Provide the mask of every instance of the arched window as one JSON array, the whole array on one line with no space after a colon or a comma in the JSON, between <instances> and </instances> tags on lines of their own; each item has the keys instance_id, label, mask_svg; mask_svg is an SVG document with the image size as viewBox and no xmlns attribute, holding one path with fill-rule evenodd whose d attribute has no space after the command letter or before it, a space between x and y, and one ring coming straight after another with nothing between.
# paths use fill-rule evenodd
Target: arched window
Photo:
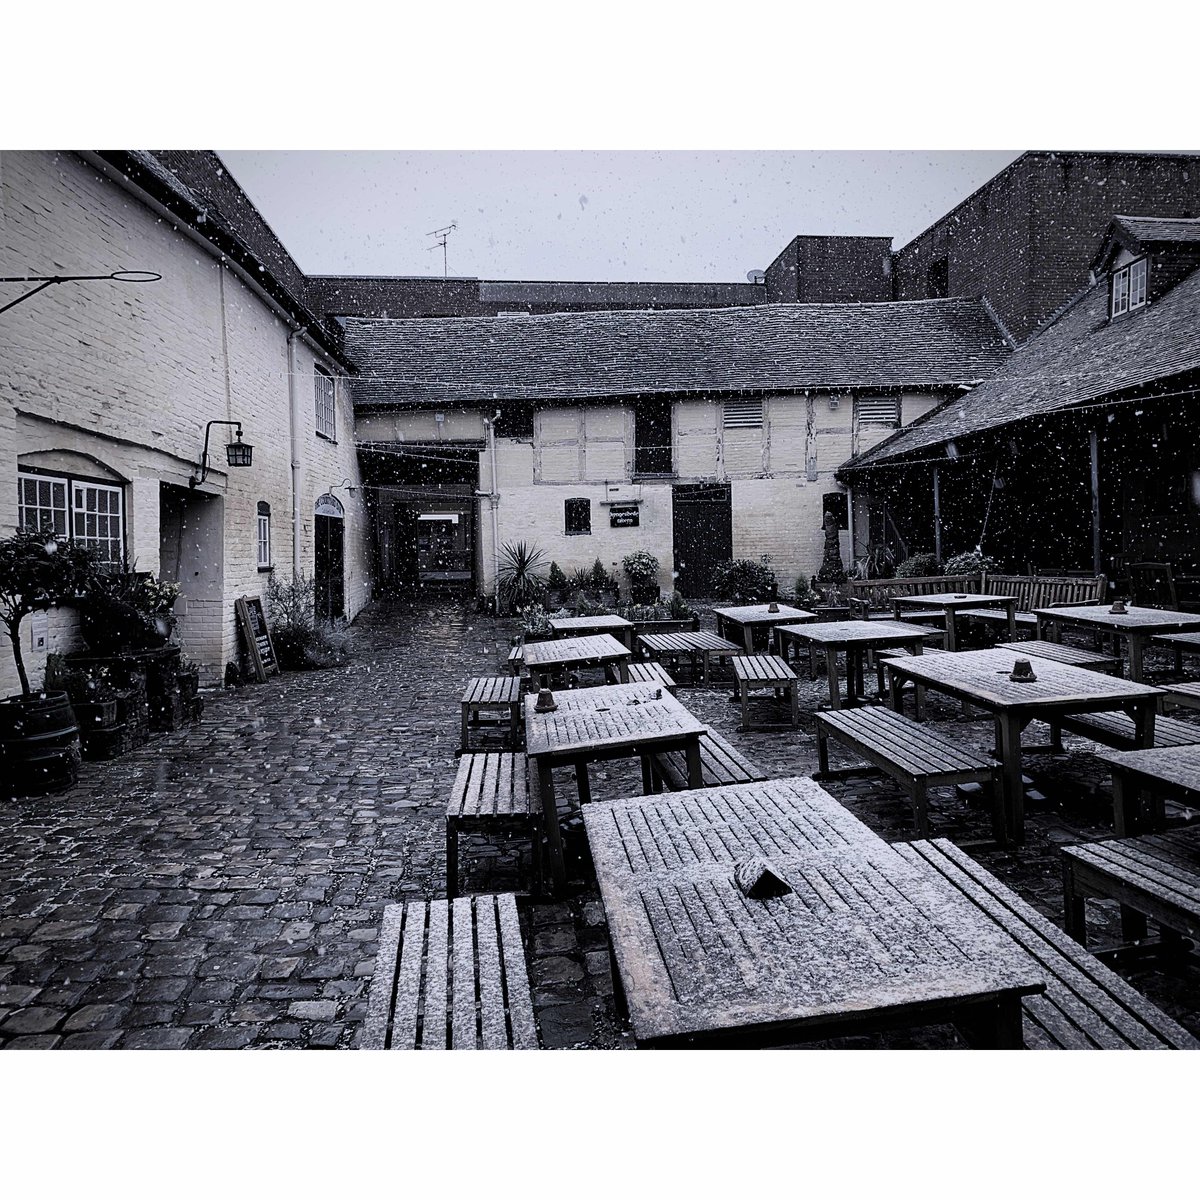
<instances>
[{"instance_id":1,"label":"arched window","mask_svg":"<svg viewBox=\"0 0 1200 1200\"><path fill-rule=\"evenodd\" d=\"M264 501L259 501L257 505L257 564L260 571L272 569L270 525L271 518L270 505Z\"/></svg>"}]
</instances>

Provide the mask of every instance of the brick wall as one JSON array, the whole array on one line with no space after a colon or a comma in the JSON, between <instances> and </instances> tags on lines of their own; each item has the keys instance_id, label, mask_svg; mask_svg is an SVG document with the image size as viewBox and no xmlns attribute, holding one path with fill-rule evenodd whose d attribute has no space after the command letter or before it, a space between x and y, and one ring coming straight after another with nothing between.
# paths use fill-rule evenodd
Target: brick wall
<instances>
[{"instance_id":1,"label":"brick wall","mask_svg":"<svg viewBox=\"0 0 1200 1200\"><path fill-rule=\"evenodd\" d=\"M894 264L897 299L921 299L931 296L930 271L940 259L947 259L949 295L986 296L1014 336L1023 341L1040 322L1087 283L1089 269L1112 217L1119 214L1173 216L1200 215L1200 156L1036 152L1023 156L895 254Z\"/></svg>"},{"instance_id":2,"label":"brick wall","mask_svg":"<svg viewBox=\"0 0 1200 1200\"><path fill-rule=\"evenodd\" d=\"M874 237L801 235L791 241L766 269L766 294L768 302L849 302L888 301L892 299L891 266L891 237Z\"/></svg>"},{"instance_id":3,"label":"brick wall","mask_svg":"<svg viewBox=\"0 0 1200 1200\"><path fill-rule=\"evenodd\" d=\"M123 268L158 271L162 281L138 286L101 282L57 285L7 312L0 347L0 427L7 436L0 438L0 515L4 533L16 527L15 478L20 456L64 452L86 456L124 479L127 553L141 570L161 571L163 485L184 496L201 451L205 421L238 418L255 450L251 469L226 469L223 448L230 430L215 426L211 446L214 469L201 490L221 500L221 514L212 543L189 565L195 593L180 616L186 651L218 677L237 650L233 603L237 596L262 594L265 578L257 571L255 534L258 500L270 503L276 571L290 576L292 559L292 488L287 326L251 288L204 249L124 189L69 153L5 152L0 156L0 274L98 274ZM338 386L339 442L316 439L312 349L299 341L297 368L303 422L297 442L301 467L301 565L312 572L312 508L317 495L346 478L359 485L348 388ZM353 497L338 491L347 511L347 612L356 613L370 593L362 490ZM10 659L0 659L0 693L16 684ZM67 618L51 639L69 645L71 622ZM41 657L29 663L40 680ZM21 290L5 284L5 299Z\"/></svg>"}]
</instances>

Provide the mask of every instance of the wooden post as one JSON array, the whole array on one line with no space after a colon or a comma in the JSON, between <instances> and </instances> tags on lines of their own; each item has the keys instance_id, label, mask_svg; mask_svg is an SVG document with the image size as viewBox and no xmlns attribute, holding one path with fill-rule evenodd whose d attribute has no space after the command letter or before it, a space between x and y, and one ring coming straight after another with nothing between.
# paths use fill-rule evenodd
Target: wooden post
<instances>
[{"instance_id":1,"label":"wooden post","mask_svg":"<svg viewBox=\"0 0 1200 1200\"><path fill-rule=\"evenodd\" d=\"M1100 510L1098 433L1092 429L1089 434L1091 500L1093 573L1097 575L1101 574Z\"/></svg>"},{"instance_id":2,"label":"wooden post","mask_svg":"<svg viewBox=\"0 0 1200 1200\"><path fill-rule=\"evenodd\" d=\"M934 546L935 556L940 563L942 559L942 534L940 510L940 470L938 465L934 465L932 469L933 481Z\"/></svg>"}]
</instances>

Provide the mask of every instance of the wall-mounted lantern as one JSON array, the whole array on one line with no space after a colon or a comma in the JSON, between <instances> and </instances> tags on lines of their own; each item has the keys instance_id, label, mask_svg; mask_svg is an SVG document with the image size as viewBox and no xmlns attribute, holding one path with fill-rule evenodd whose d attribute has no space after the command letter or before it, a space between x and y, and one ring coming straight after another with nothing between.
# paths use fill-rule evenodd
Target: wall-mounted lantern
<instances>
[{"instance_id":1,"label":"wall-mounted lantern","mask_svg":"<svg viewBox=\"0 0 1200 1200\"><path fill-rule=\"evenodd\" d=\"M214 420L206 423L204 445L200 462L200 474L191 476L189 480L190 487L195 488L204 482L209 471L209 441L212 425L222 425L235 427L236 440L226 445L227 464L231 467L248 467L252 465L253 446L242 441L243 432L241 422L228 420Z\"/></svg>"}]
</instances>

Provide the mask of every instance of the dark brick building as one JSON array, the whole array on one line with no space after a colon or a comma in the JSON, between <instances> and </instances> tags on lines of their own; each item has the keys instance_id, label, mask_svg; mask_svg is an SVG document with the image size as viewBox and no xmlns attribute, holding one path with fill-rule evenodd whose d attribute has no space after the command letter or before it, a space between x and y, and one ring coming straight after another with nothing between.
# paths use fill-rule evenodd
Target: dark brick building
<instances>
[{"instance_id":1,"label":"dark brick building","mask_svg":"<svg viewBox=\"0 0 1200 1200\"><path fill-rule=\"evenodd\" d=\"M891 237L831 236L800 235L794 238L766 269L766 300L773 303L782 302L882 302L893 300Z\"/></svg>"},{"instance_id":2,"label":"dark brick building","mask_svg":"<svg viewBox=\"0 0 1200 1200\"><path fill-rule=\"evenodd\" d=\"M1090 267L1098 245L1114 216L1120 214L1189 217L1200 215L1200 155L1040 152L1027 152L892 256L895 298L905 300L947 296L986 297L1014 337L1022 342L1041 322L1088 283Z\"/></svg>"}]
</instances>

